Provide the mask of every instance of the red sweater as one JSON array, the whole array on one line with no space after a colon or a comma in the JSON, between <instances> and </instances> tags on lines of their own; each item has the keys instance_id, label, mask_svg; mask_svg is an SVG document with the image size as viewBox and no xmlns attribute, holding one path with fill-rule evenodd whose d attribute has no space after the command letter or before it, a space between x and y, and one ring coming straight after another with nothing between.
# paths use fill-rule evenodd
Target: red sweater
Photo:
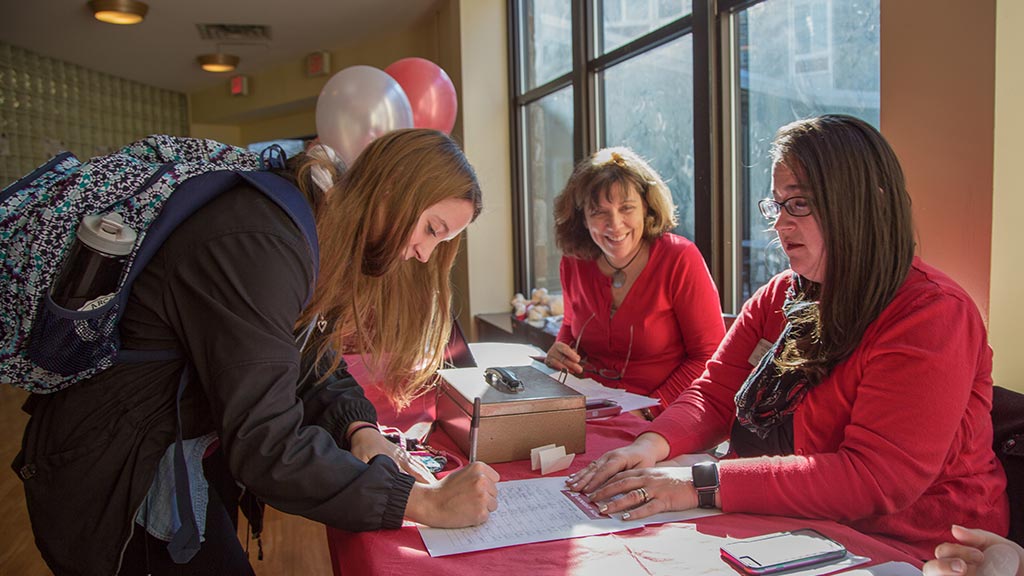
<instances>
[{"instance_id":1,"label":"red sweater","mask_svg":"<svg viewBox=\"0 0 1024 576\"><path fill-rule=\"evenodd\" d=\"M595 261L563 257L560 266L565 308L565 316L557 340L573 345L583 324L594 315L586 326L579 350L589 363L616 373L621 372L629 350L632 329L632 352L622 381L611 381L589 372L584 374L609 386L661 399L663 406L667 406L701 374L707 361L715 351L725 333L718 293L702 255L694 244L685 238L666 233L652 243L648 262L635 281L615 315L611 317L611 279L601 273Z\"/></svg>"},{"instance_id":2,"label":"red sweater","mask_svg":"<svg viewBox=\"0 0 1024 576\"><path fill-rule=\"evenodd\" d=\"M935 545L952 540L950 524L981 528L1005 535L1009 527L1005 476L991 448L992 355L979 311L966 292L944 274L916 258L905 282L887 308L869 325L857 349L820 384L809 392L794 414L794 456L727 459L719 463L722 510L836 520L879 538L922 559L932 558ZM750 355L761 338L774 342L785 324L781 309L792 273L788 271L773 278L749 300L702 375L649 429L668 439L672 455L704 451L726 438L735 419L735 394L752 368Z\"/></svg>"}]
</instances>

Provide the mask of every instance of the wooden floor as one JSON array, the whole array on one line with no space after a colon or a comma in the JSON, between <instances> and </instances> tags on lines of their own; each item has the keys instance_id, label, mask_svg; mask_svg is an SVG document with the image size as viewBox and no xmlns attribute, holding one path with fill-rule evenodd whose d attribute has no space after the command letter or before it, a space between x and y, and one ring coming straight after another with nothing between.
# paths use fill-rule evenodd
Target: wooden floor
<instances>
[{"instance_id":1,"label":"wooden floor","mask_svg":"<svg viewBox=\"0 0 1024 576\"><path fill-rule=\"evenodd\" d=\"M8 385L0 385L0 516L3 520L4 534L0 541L0 575L41 576L50 574L34 544L20 480L8 466L19 450L22 433L28 417L19 409L27 394ZM332 576L332 571L329 560L324 525L298 517L284 514L268 507L265 522L263 545L264 561L256 560L255 542L249 546L252 563L258 576ZM243 517L240 530L246 529Z\"/></svg>"}]
</instances>

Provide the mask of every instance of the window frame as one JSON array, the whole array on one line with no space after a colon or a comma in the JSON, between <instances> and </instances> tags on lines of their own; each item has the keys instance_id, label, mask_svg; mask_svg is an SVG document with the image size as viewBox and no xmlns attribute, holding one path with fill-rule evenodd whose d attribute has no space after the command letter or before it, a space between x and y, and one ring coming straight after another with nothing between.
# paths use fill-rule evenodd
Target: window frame
<instances>
[{"instance_id":1,"label":"window frame","mask_svg":"<svg viewBox=\"0 0 1024 576\"><path fill-rule=\"evenodd\" d=\"M604 118L600 117L598 75L605 70L689 34L693 45L694 242L702 253L720 292L724 311L734 312L738 309L739 257L731 247L736 245L737 213L733 157L734 97L731 74L736 64L731 44L735 27L733 15L765 0L692 0L690 13L602 55L596 55L596 38L599 33L600 0L571 0L572 69L560 76L528 90L522 91L523 56L522 25L525 20L526 0L507 0L509 63L512 201L515 291L529 294L534 280L531 269L533 252L527 203L524 112L529 105L566 87L573 87L573 158L575 163L599 148Z\"/></svg>"}]
</instances>

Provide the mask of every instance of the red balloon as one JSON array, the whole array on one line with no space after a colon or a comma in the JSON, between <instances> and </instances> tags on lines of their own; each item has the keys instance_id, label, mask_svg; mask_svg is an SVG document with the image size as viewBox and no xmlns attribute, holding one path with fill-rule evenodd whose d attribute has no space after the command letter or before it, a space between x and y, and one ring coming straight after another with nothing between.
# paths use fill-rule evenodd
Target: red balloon
<instances>
[{"instance_id":1,"label":"red balloon","mask_svg":"<svg viewBox=\"0 0 1024 576\"><path fill-rule=\"evenodd\" d=\"M411 57L396 61L384 70L395 79L405 92L413 112L413 126L419 128L430 128L449 134L454 125L457 111L457 99L454 86L449 76L436 64L423 58Z\"/></svg>"}]
</instances>

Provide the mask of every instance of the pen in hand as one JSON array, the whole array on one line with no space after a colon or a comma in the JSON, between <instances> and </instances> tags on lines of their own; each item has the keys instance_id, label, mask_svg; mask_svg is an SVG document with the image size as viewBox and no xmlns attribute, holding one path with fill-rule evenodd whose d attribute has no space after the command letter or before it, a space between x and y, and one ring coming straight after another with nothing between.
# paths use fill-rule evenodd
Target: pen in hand
<instances>
[{"instance_id":1,"label":"pen in hand","mask_svg":"<svg viewBox=\"0 0 1024 576\"><path fill-rule=\"evenodd\" d=\"M567 379L568 373L568 368L563 368L557 372L557 376L553 376L560 384L564 384ZM535 355L531 355L530 358L535 361L540 362L550 367L550 366L547 362L547 356Z\"/></svg>"},{"instance_id":2,"label":"pen in hand","mask_svg":"<svg viewBox=\"0 0 1024 576\"><path fill-rule=\"evenodd\" d=\"M481 402L480 397L474 397L473 411L470 430L469 443L469 461L474 463L477 459L477 454L478 436Z\"/></svg>"}]
</instances>

